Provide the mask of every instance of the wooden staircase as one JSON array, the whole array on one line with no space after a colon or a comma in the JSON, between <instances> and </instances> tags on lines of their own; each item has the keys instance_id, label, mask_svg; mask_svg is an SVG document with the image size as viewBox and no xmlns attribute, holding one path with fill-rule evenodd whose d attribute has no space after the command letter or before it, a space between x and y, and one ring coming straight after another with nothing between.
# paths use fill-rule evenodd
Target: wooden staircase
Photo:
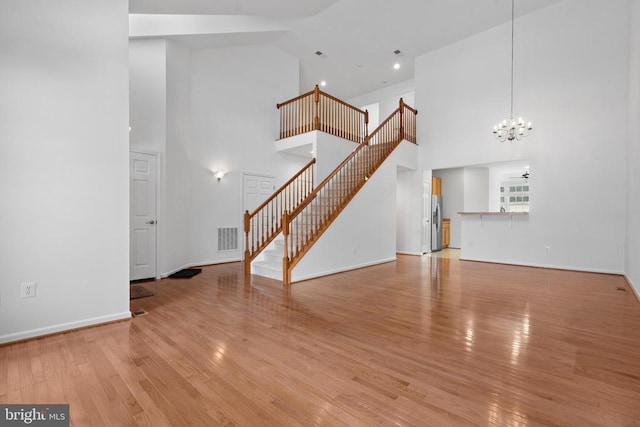
<instances>
[{"instance_id":1,"label":"wooden staircase","mask_svg":"<svg viewBox=\"0 0 640 427\"><path fill-rule=\"evenodd\" d=\"M282 259L284 251L284 241L281 235L274 239L272 245L263 251L263 261L255 261L252 265L253 273L262 276L278 280L282 280L283 276L282 269Z\"/></svg>"},{"instance_id":2,"label":"wooden staircase","mask_svg":"<svg viewBox=\"0 0 640 427\"><path fill-rule=\"evenodd\" d=\"M252 212L245 211L244 218L245 243L244 260L244 266L245 274L251 274L251 262L281 233L283 213L294 209L307 198L313 189L313 166L316 161L315 157Z\"/></svg>"},{"instance_id":3,"label":"wooden staircase","mask_svg":"<svg viewBox=\"0 0 640 427\"><path fill-rule=\"evenodd\" d=\"M415 117L417 111L406 105L401 98L399 107L321 183L313 191L297 208L290 212L285 210L282 222L282 230L284 238L283 279L284 284L291 284L291 272L295 266L315 243L380 166L404 139L415 143Z\"/></svg>"},{"instance_id":4,"label":"wooden staircase","mask_svg":"<svg viewBox=\"0 0 640 427\"><path fill-rule=\"evenodd\" d=\"M255 274L283 280L283 284L291 284L291 271L365 184L373 174L403 140L416 143L416 110L406 104L400 99L398 108L371 134L364 137L359 146L315 188L309 190L309 170L314 163L315 159L307 165L258 209L251 213L245 212L245 274L251 274L251 262L264 249L264 261L255 262L253 266ZM358 109L340 101L332 105L339 111L333 112L324 109L322 99L326 94L319 92L317 85L315 90L278 105L281 110L281 132L281 136L285 137L314 130L322 130L340 137L357 141L361 128L366 131L367 113L360 114ZM272 201L282 199L281 192L286 191L292 192L295 185L300 183L300 176L305 176L307 185L297 192L293 202L285 204ZM329 97L330 102L335 102L336 98ZM291 111L305 112L293 115ZM309 97L313 97L313 102L309 104ZM297 101L302 104L295 107Z\"/></svg>"}]
</instances>

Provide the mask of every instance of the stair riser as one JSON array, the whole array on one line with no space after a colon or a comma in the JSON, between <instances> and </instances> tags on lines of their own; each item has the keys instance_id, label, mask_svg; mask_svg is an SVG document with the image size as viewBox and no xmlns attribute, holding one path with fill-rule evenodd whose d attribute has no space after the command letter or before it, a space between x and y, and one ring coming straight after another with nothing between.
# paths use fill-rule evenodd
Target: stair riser
<instances>
[{"instance_id":1,"label":"stair riser","mask_svg":"<svg viewBox=\"0 0 640 427\"><path fill-rule=\"evenodd\" d=\"M268 269L263 268L254 266L252 269L252 274L270 278L277 280L282 280L282 273L281 271L279 272Z\"/></svg>"}]
</instances>

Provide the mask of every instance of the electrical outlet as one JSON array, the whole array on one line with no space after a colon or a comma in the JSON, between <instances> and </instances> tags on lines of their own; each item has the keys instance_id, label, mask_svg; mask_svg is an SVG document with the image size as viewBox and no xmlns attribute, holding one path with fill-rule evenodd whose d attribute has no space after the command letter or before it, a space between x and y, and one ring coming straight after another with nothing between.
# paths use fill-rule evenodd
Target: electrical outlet
<instances>
[{"instance_id":1,"label":"electrical outlet","mask_svg":"<svg viewBox=\"0 0 640 427\"><path fill-rule=\"evenodd\" d=\"M546 253L550 253L551 249L550 246L545 246L545 249Z\"/></svg>"},{"instance_id":2,"label":"electrical outlet","mask_svg":"<svg viewBox=\"0 0 640 427\"><path fill-rule=\"evenodd\" d=\"M21 284L21 297L24 298L31 298L36 296L36 282L26 282Z\"/></svg>"}]
</instances>

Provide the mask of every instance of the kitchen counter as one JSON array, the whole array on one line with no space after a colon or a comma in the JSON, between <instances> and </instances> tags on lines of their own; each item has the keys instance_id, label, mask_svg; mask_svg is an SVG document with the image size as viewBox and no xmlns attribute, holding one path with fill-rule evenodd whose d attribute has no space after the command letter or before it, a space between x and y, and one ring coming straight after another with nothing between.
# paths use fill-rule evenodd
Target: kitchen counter
<instances>
[{"instance_id":1,"label":"kitchen counter","mask_svg":"<svg viewBox=\"0 0 640 427\"><path fill-rule=\"evenodd\" d=\"M458 214L463 215L486 215L503 216L524 215L529 215L529 213L527 212L497 212L493 211L495 212L457 212Z\"/></svg>"}]
</instances>

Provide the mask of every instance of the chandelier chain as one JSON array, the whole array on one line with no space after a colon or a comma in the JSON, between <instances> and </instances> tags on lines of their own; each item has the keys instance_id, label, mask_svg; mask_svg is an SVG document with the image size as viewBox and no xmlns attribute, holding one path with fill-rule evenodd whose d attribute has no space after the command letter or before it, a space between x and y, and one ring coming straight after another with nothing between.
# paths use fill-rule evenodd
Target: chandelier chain
<instances>
[{"instance_id":1,"label":"chandelier chain","mask_svg":"<svg viewBox=\"0 0 640 427\"><path fill-rule=\"evenodd\" d=\"M531 122L525 123L523 118L514 119L514 64L515 42L515 0L511 0L512 5L511 10L511 47L510 92L510 116L508 120L504 120L496 125L493 130L495 137L502 142L507 141L521 140L522 138L526 137L533 127Z\"/></svg>"},{"instance_id":2,"label":"chandelier chain","mask_svg":"<svg viewBox=\"0 0 640 427\"><path fill-rule=\"evenodd\" d=\"M511 84L510 89L511 95L510 104L511 102L510 109L510 117L513 118L514 94L514 39L515 41L514 34L514 24L515 16L514 11L515 7L514 6L515 0L512 0L512 6L511 10L512 14L511 18Z\"/></svg>"}]
</instances>

